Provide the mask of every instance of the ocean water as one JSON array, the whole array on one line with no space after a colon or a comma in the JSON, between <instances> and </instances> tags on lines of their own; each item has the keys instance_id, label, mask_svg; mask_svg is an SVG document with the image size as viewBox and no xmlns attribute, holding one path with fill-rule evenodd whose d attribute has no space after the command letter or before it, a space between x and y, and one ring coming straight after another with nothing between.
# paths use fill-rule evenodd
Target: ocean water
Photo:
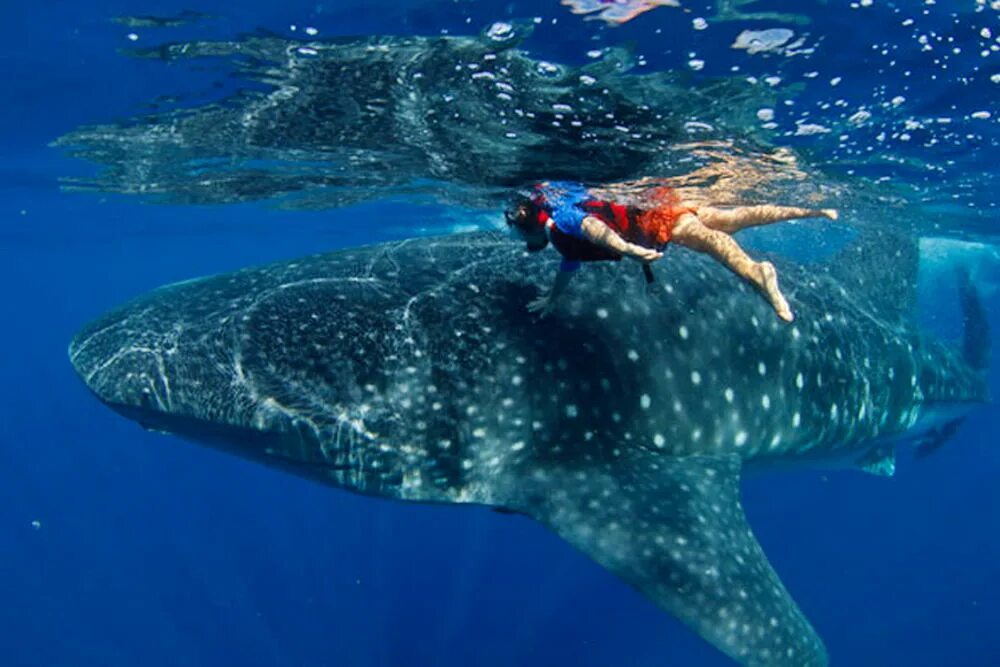
<instances>
[{"instance_id":1,"label":"ocean water","mask_svg":"<svg viewBox=\"0 0 1000 667\"><path fill-rule=\"evenodd\" d=\"M704 171L706 187L724 181L741 201L821 202L842 209L839 225L798 224L745 236L747 247L823 261L853 225L889 224L926 239L919 321L947 338L960 332L954 294L943 278L956 261L971 267L994 331L1000 330L996 243L1000 77L1000 5L988 1L886 2L684 2L682 8L661 7L616 28L572 14L557 2L120 2L17 3L0 26L5 97L0 109L0 284L5 286L0 394L0 665L723 665L731 663L686 628L535 522L478 508L407 505L331 490L221 453L144 431L103 407L76 377L65 353L72 334L102 312L162 284L363 243L495 227L510 190L546 177L599 181ZM903 450L892 479L846 470L780 470L750 476L743 483L744 507L761 545L839 665L993 665L1000 662L1000 569L1000 456L996 444L1000 413L990 404L973 413L946 447L919 461Z\"/></svg>"}]
</instances>

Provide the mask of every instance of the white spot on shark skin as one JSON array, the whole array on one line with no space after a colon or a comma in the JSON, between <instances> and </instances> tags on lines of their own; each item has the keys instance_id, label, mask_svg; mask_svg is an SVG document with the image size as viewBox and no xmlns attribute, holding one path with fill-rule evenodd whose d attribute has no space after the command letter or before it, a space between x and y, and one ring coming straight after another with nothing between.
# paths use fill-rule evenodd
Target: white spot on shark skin
<instances>
[{"instance_id":1,"label":"white spot on shark skin","mask_svg":"<svg viewBox=\"0 0 1000 667\"><path fill-rule=\"evenodd\" d=\"M696 385L700 385L701 381L701 374L697 371L692 371L691 376L690 376L692 384Z\"/></svg>"},{"instance_id":2,"label":"white spot on shark skin","mask_svg":"<svg viewBox=\"0 0 1000 667\"><path fill-rule=\"evenodd\" d=\"M481 438L485 437L486 433L485 429L481 428L477 428L473 430L472 435L477 438Z\"/></svg>"},{"instance_id":3,"label":"white spot on shark skin","mask_svg":"<svg viewBox=\"0 0 1000 667\"><path fill-rule=\"evenodd\" d=\"M680 338L684 340L687 340L689 336L689 332L686 326L681 325L678 331Z\"/></svg>"},{"instance_id":4,"label":"white spot on shark skin","mask_svg":"<svg viewBox=\"0 0 1000 667\"><path fill-rule=\"evenodd\" d=\"M734 391L730 388L727 387L724 392L724 395L727 402L731 404L734 399Z\"/></svg>"},{"instance_id":5,"label":"white spot on shark skin","mask_svg":"<svg viewBox=\"0 0 1000 667\"><path fill-rule=\"evenodd\" d=\"M514 386L518 386L522 384L523 380L523 378L519 375L514 375L511 380L511 381Z\"/></svg>"},{"instance_id":6,"label":"white spot on shark skin","mask_svg":"<svg viewBox=\"0 0 1000 667\"><path fill-rule=\"evenodd\" d=\"M830 418L835 421L838 417L838 411L839 413L838 407L836 404L832 404L830 410Z\"/></svg>"},{"instance_id":7,"label":"white spot on shark skin","mask_svg":"<svg viewBox=\"0 0 1000 667\"><path fill-rule=\"evenodd\" d=\"M653 438L654 445L659 448L663 448L665 444L665 439L663 435L659 433L656 433Z\"/></svg>"},{"instance_id":8,"label":"white spot on shark skin","mask_svg":"<svg viewBox=\"0 0 1000 667\"><path fill-rule=\"evenodd\" d=\"M511 450L516 452L524 449L526 444L522 441L516 441L511 446Z\"/></svg>"},{"instance_id":9,"label":"white spot on shark skin","mask_svg":"<svg viewBox=\"0 0 1000 667\"><path fill-rule=\"evenodd\" d=\"M766 364L762 361L758 363L758 367L757 367L759 375L763 376L766 375L767 369Z\"/></svg>"},{"instance_id":10,"label":"white spot on shark skin","mask_svg":"<svg viewBox=\"0 0 1000 667\"><path fill-rule=\"evenodd\" d=\"M632 361L635 362L639 360L639 354L634 350L629 350L627 354L628 358Z\"/></svg>"},{"instance_id":11,"label":"white spot on shark skin","mask_svg":"<svg viewBox=\"0 0 1000 667\"><path fill-rule=\"evenodd\" d=\"M572 404L566 406L565 411L566 416L570 418L574 418L578 416L578 409L576 405Z\"/></svg>"},{"instance_id":12,"label":"white spot on shark skin","mask_svg":"<svg viewBox=\"0 0 1000 667\"><path fill-rule=\"evenodd\" d=\"M408 471L404 473L402 484L403 489L419 489L422 485L422 481L419 470L415 471Z\"/></svg>"},{"instance_id":13,"label":"white spot on shark skin","mask_svg":"<svg viewBox=\"0 0 1000 667\"><path fill-rule=\"evenodd\" d=\"M769 410L771 405L770 398L768 394L764 394L761 399L761 404L764 410Z\"/></svg>"},{"instance_id":14,"label":"white spot on shark skin","mask_svg":"<svg viewBox=\"0 0 1000 667\"><path fill-rule=\"evenodd\" d=\"M651 397L647 394L642 394L640 398L640 405L643 410L648 410L651 405Z\"/></svg>"},{"instance_id":15,"label":"white spot on shark skin","mask_svg":"<svg viewBox=\"0 0 1000 667\"><path fill-rule=\"evenodd\" d=\"M736 446L741 447L745 445L748 439L748 435L746 431L739 431L736 435L734 441Z\"/></svg>"},{"instance_id":16,"label":"white spot on shark skin","mask_svg":"<svg viewBox=\"0 0 1000 667\"><path fill-rule=\"evenodd\" d=\"M796 386L799 390L803 389L804 385L804 378L801 372L796 375L795 382Z\"/></svg>"},{"instance_id":17,"label":"white spot on shark skin","mask_svg":"<svg viewBox=\"0 0 1000 667\"><path fill-rule=\"evenodd\" d=\"M609 314L608 310L605 308L599 308L596 312L598 317L601 319L605 319L608 318Z\"/></svg>"},{"instance_id":18,"label":"white spot on shark skin","mask_svg":"<svg viewBox=\"0 0 1000 667\"><path fill-rule=\"evenodd\" d=\"M793 427L797 428L800 426L801 422L801 415L799 412L795 412L793 416L792 423Z\"/></svg>"}]
</instances>

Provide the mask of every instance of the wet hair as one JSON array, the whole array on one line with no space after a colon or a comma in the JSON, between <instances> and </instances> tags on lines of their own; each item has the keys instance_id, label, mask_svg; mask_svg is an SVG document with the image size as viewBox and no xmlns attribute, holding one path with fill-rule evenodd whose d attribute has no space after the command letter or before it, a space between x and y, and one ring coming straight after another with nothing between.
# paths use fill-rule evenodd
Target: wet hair
<instances>
[{"instance_id":1,"label":"wet hair","mask_svg":"<svg viewBox=\"0 0 1000 667\"><path fill-rule=\"evenodd\" d=\"M537 217L538 209L538 205L529 198L522 195L517 195L510 203L505 210L504 215L508 226L520 229L528 229L535 224Z\"/></svg>"},{"instance_id":2,"label":"wet hair","mask_svg":"<svg viewBox=\"0 0 1000 667\"><path fill-rule=\"evenodd\" d=\"M544 234L538 235L544 229L538 225L538 217L540 210L539 205L530 198L523 195L517 195L505 210L504 214L508 227L520 233L526 240L528 252L537 252L545 248L548 244L548 238Z\"/></svg>"}]
</instances>

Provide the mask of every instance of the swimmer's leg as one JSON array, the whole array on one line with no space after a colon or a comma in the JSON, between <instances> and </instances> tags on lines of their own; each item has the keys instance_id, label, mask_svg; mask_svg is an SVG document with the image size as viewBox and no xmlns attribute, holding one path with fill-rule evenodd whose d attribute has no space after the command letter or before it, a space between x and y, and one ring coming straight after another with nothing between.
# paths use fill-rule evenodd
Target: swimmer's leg
<instances>
[{"instance_id":1,"label":"swimmer's leg","mask_svg":"<svg viewBox=\"0 0 1000 667\"><path fill-rule=\"evenodd\" d=\"M642 269L645 281L645 290L647 295L651 295L655 293L654 289L655 287L655 277L649 263L642 263Z\"/></svg>"},{"instance_id":2,"label":"swimmer's leg","mask_svg":"<svg viewBox=\"0 0 1000 667\"><path fill-rule=\"evenodd\" d=\"M673 241L697 251L706 253L752 284L765 296L781 319L789 322L793 320L793 315L785 298L778 287L776 270L770 262L754 262L728 234L708 227L692 214L686 214L680 218L673 232Z\"/></svg>"},{"instance_id":3,"label":"swimmer's leg","mask_svg":"<svg viewBox=\"0 0 1000 667\"><path fill-rule=\"evenodd\" d=\"M835 221L839 215L835 209L813 209L768 205L758 205L723 209L707 206L698 207L697 214L706 227L731 234L748 227L763 225L794 219L804 218L825 217Z\"/></svg>"}]
</instances>

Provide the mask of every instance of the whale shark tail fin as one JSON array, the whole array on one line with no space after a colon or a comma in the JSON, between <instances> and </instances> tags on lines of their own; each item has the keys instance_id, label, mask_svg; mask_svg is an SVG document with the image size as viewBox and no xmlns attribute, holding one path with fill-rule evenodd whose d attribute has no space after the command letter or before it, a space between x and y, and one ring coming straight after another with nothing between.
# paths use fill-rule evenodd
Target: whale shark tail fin
<instances>
[{"instance_id":1,"label":"whale shark tail fin","mask_svg":"<svg viewBox=\"0 0 1000 667\"><path fill-rule=\"evenodd\" d=\"M988 320L977 290L973 284L968 269L959 266L956 270L960 304L964 321L963 355L967 363L975 369L985 371L989 367L991 355L991 338Z\"/></svg>"},{"instance_id":2,"label":"whale shark tail fin","mask_svg":"<svg viewBox=\"0 0 1000 667\"><path fill-rule=\"evenodd\" d=\"M585 479L572 470L548 471L536 492L540 502L530 513L545 522L559 535L698 632L702 637L741 664L795 667L827 665L827 657L822 642L781 583L748 526L739 501L740 460L734 456L666 457L633 449L628 461L617 461L602 474L588 474Z\"/></svg>"}]
</instances>

